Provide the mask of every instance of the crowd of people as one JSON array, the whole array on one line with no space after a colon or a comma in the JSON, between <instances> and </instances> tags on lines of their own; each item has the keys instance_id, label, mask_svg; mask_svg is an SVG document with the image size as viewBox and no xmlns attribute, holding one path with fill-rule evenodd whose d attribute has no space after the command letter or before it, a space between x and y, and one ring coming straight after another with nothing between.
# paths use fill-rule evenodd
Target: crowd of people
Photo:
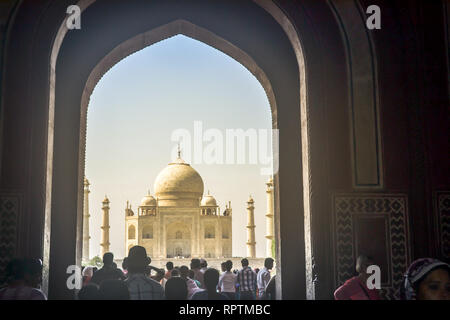
<instances>
[{"instance_id":1,"label":"crowd of people","mask_svg":"<svg viewBox=\"0 0 450 320\"><path fill-rule=\"evenodd\" d=\"M263 269L252 269L247 258L241 259L241 269L233 269L233 263L230 259L221 264L221 272L214 268L209 268L206 259L192 259L189 266L176 266L170 261L166 263L166 270L150 266L151 260L143 246L134 246L129 251L128 257L123 260L122 269L117 267L112 253L105 253L103 257L103 266L99 269L89 266L83 268L82 275L82 287L77 294L78 300L244 300L272 300L277 298L275 287L277 276L270 276L275 261L271 258L265 258ZM450 300L450 265L435 259L425 258L414 261L405 273L401 288L399 288L401 300ZM38 259L14 259L8 264L5 285L0 290L0 300L46 300L45 294L39 289L42 279L42 261ZM348 280L334 292L335 300L379 300L380 296L377 289L369 289L367 285L368 274L366 268L374 263L369 257L362 255L357 258L356 270L358 275Z\"/></svg>"},{"instance_id":2,"label":"crowd of people","mask_svg":"<svg viewBox=\"0 0 450 320\"><path fill-rule=\"evenodd\" d=\"M414 261L409 267L404 275L402 283L399 289L399 296L401 300L450 300L450 265L437 259L427 258L422 258ZM365 255L361 255L357 257L356 270L358 275L349 279L333 293L336 300L381 300L378 288L369 288L368 281L372 274L367 271L369 266L376 265L372 258Z\"/></svg>"},{"instance_id":3,"label":"crowd of people","mask_svg":"<svg viewBox=\"0 0 450 320\"><path fill-rule=\"evenodd\" d=\"M103 257L103 267L94 273L93 267L85 267L83 271L83 286L78 293L78 299L82 300L105 299L157 300L165 299L170 300L240 300L275 299L275 286L269 286L274 260L266 257L264 267L260 270L250 268L248 259L241 259L242 269L233 271L233 263L230 259L221 264L221 274L216 268L209 268L206 259L192 259L189 267L185 265L176 266L170 261L166 263L166 270L150 266L151 258L147 256L145 248L141 246L135 246L130 249L128 256L123 261L121 270L113 263L113 253L106 253Z\"/></svg>"}]
</instances>

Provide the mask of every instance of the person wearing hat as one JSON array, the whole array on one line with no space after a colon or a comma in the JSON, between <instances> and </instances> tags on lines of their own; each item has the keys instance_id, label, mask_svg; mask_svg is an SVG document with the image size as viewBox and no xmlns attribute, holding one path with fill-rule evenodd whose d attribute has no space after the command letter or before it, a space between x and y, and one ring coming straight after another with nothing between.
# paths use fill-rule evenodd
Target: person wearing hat
<instances>
[{"instance_id":1,"label":"person wearing hat","mask_svg":"<svg viewBox=\"0 0 450 320\"><path fill-rule=\"evenodd\" d=\"M450 300L450 265L437 259L427 258L422 258L413 262L408 269L404 277L400 291L400 298L403 300Z\"/></svg>"},{"instance_id":2,"label":"person wearing hat","mask_svg":"<svg viewBox=\"0 0 450 320\"><path fill-rule=\"evenodd\" d=\"M130 300L160 300L164 299L164 289L159 283L146 275L146 270L151 262L151 258L147 256L146 249L141 246L134 246L129 250L129 254L127 258L127 271L128 269L127 279L124 281L128 288L130 295Z\"/></svg>"}]
</instances>

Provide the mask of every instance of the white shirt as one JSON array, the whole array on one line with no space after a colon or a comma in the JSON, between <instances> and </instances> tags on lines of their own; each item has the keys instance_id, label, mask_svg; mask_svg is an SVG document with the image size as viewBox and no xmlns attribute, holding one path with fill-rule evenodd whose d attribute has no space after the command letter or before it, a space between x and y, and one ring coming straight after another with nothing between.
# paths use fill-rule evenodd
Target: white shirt
<instances>
[{"instance_id":1,"label":"white shirt","mask_svg":"<svg viewBox=\"0 0 450 320\"><path fill-rule=\"evenodd\" d=\"M257 277L257 284L259 291L259 295L260 297L264 294L265 290L265 289L271 278L270 271L265 267L264 267L258 272Z\"/></svg>"},{"instance_id":2,"label":"white shirt","mask_svg":"<svg viewBox=\"0 0 450 320\"><path fill-rule=\"evenodd\" d=\"M218 285L220 286L221 292L229 292L234 293L236 289L236 285L237 277L234 273L230 271L231 272L226 271L220 276Z\"/></svg>"}]
</instances>

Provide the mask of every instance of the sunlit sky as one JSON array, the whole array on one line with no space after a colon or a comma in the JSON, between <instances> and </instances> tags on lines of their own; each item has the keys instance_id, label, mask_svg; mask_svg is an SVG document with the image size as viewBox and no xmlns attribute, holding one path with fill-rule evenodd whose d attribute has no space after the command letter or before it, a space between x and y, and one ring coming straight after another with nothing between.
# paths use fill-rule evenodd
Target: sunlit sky
<instances>
[{"instance_id":1,"label":"sunlit sky","mask_svg":"<svg viewBox=\"0 0 450 320\"><path fill-rule=\"evenodd\" d=\"M108 71L99 82L91 96L88 113L86 163L86 176L90 182L90 257L100 254L101 220L101 203L106 193L110 201L110 249L118 259L125 256L125 227L124 210L128 199L135 213L141 200L149 190L154 194L153 185L157 174L170 162L178 144L170 138L175 130L185 128L193 135L195 121L202 121L203 131L213 128L219 129L225 135L225 129L271 129L271 116L269 104L263 88L256 78L242 65L227 55L205 44L182 35L178 35L148 47L124 59ZM190 163L204 179L205 195L209 189L223 212L226 202L231 201L233 212L233 256L246 256L246 203L250 193L255 200L256 252L258 257L266 257L265 246L266 183L268 176L261 175L262 164L220 164Z\"/></svg>"}]
</instances>

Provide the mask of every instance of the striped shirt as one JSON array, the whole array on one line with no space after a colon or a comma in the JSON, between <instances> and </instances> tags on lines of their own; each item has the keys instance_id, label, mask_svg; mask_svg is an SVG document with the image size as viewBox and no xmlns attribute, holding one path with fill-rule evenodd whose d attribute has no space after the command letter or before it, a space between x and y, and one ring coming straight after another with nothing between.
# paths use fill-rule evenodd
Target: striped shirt
<instances>
[{"instance_id":1,"label":"striped shirt","mask_svg":"<svg viewBox=\"0 0 450 320\"><path fill-rule=\"evenodd\" d=\"M128 287L130 295L130 300L160 300L164 299L164 289L159 283L143 274L128 274L128 278L124 282Z\"/></svg>"},{"instance_id":2,"label":"striped shirt","mask_svg":"<svg viewBox=\"0 0 450 320\"><path fill-rule=\"evenodd\" d=\"M237 278L237 282L239 285L239 291L241 292L248 291L255 292L256 290L257 283L256 282L256 278L257 278L256 274L251 268L247 266L242 269L238 272Z\"/></svg>"},{"instance_id":3,"label":"striped shirt","mask_svg":"<svg viewBox=\"0 0 450 320\"><path fill-rule=\"evenodd\" d=\"M269 282L271 278L271 276L269 271L267 268L263 267L259 272L257 275L258 294L260 298L261 297L264 295L266 287Z\"/></svg>"}]
</instances>

